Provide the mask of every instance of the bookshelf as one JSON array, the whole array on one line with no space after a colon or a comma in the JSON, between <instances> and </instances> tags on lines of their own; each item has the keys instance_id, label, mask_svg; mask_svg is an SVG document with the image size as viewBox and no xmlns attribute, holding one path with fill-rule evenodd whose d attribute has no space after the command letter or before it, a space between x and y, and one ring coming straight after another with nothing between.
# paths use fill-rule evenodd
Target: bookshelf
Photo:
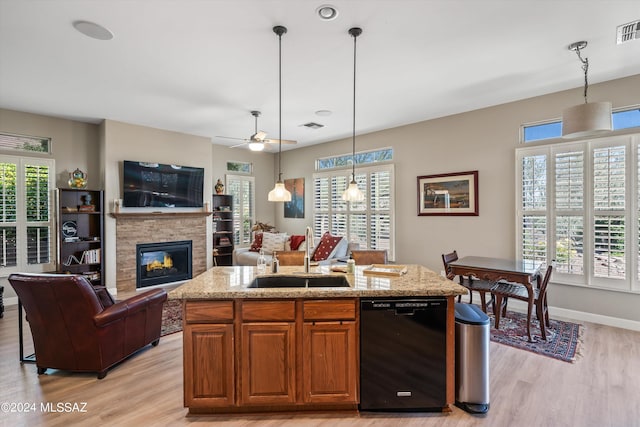
<instances>
[{"instance_id":1,"label":"bookshelf","mask_svg":"<svg viewBox=\"0 0 640 427\"><path fill-rule=\"evenodd\" d=\"M57 189L57 209L58 213L57 230L58 253L57 262L57 273L83 274L94 286L104 286L103 265L103 247L104 225L103 217L104 205L104 198L103 191L79 189Z\"/></svg>"},{"instance_id":2,"label":"bookshelf","mask_svg":"<svg viewBox=\"0 0 640 427\"><path fill-rule=\"evenodd\" d=\"M213 257L215 266L228 266L232 265L232 257L234 246L233 202L233 197L229 195L214 194L212 199L213 231Z\"/></svg>"}]
</instances>

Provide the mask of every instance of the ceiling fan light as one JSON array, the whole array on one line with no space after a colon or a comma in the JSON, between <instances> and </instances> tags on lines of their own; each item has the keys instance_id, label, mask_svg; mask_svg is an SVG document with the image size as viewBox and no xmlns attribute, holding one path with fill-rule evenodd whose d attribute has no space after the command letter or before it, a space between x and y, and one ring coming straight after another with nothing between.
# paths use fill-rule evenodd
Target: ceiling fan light
<instances>
[{"instance_id":1,"label":"ceiling fan light","mask_svg":"<svg viewBox=\"0 0 640 427\"><path fill-rule=\"evenodd\" d=\"M349 185L347 189L343 192L342 197L342 201L355 202L361 202L365 200L364 193L359 189L355 180L352 180Z\"/></svg>"},{"instance_id":2,"label":"ceiling fan light","mask_svg":"<svg viewBox=\"0 0 640 427\"><path fill-rule=\"evenodd\" d=\"M292 198L291 192L286 189L282 181L277 181L274 187L268 194L268 201L273 202L291 202Z\"/></svg>"},{"instance_id":3,"label":"ceiling fan light","mask_svg":"<svg viewBox=\"0 0 640 427\"><path fill-rule=\"evenodd\" d=\"M586 137L600 134L612 130L612 106L611 102L598 102L596 103L585 103L570 107L564 110L562 116L562 138L573 138Z\"/></svg>"},{"instance_id":4,"label":"ceiling fan light","mask_svg":"<svg viewBox=\"0 0 640 427\"><path fill-rule=\"evenodd\" d=\"M250 142L249 141L248 146L251 151L263 151L265 147L265 144L261 142Z\"/></svg>"}]
</instances>

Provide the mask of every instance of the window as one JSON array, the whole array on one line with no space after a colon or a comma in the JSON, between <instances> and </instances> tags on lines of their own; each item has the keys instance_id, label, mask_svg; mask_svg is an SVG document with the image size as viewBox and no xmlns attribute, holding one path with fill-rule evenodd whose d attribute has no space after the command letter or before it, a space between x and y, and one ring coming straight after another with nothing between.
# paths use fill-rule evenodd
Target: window
<instances>
[{"instance_id":1,"label":"window","mask_svg":"<svg viewBox=\"0 0 640 427\"><path fill-rule=\"evenodd\" d=\"M53 249L54 241L52 230L52 207L51 198L54 175L54 161L49 159L39 159L0 155L0 275L4 276L17 271L38 272L54 269Z\"/></svg>"},{"instance_id":2,"label":"window","mask_svg":"<svg viewBox=\"0 0 640 427\"><path fill-rule=\"evenodd\" d=\"M342 200L342 194L346 189L350 180L351 169L314 174L314 211L313 224L314 234L318 239L324 232L329 231L333 234L347 237L351 243L358 243L361 249L372 249L387 250L389 259L394 260L394 212L393 189L394 169L393 165L382 165L356 169L356 181L360 190L365 194L364 202L349 203Z\"/></svg>"},{"instance_id":3,"label":"window","mask_svg":"<svg viewBox=\"0 0 640 427\"><path fill-rule=\"evenodd\" d=\"M556 259L556 274L553 279L565 283L619 290L640 291L640 150L640 133L580 142L517 149L517 156L519 181L517 214L518 258L541 260L546 263ZM628 224L636 224L635 229Z\"/></svg>"},{"instance_id":4,"label":"window","mask_svg":"<svg viewBox=\"0 0 640 427\"><path fill-rule=\"evenodd\" d=\"M252 172L253 167L252 163L248 162L244 162L228 161L226 164L226 170L232 172L236 172L246 174L251 174Z\"/></svg>"},{"instance_id":5,"label":"window","mask_svg":"<svg viewBox=\"0 0 640 427\"><path fill-rule=\"evenodd\" d=\"M254 177L250 176L234 175L226 174L227 193L233 196L234 245L239 246L246 246L251 244L251 228L255 221L255 195L254 191L255 185Z\"/></svg>"},{"instance_id":6,"label":"window","mask_svg":"<svg viewBox=\"0 0 640 427\"><path fill-rule=\"evenodd\" d=\"M532 142L554 138L560 138L562 135L562 124L561 120L552 120L539 123L526 124L521 127L521 142ZM618 130L627 129L635 127L640 127L640 108L635 107L629 107L612 112L612 126L613 130Z\"/></svg>"},{"instance_id":7,"label":"window","mask_svg":"<svg viewBox=\"0 0 640 427\"><path fill-rule=\"evenodd\" d=\"M372 164L373 163L385 162L393 160L393 148L384 148L380 149L367 151L357 152L354 157L350 154L336 156L318 159L316 162L316 170L325 170L330 169L343 168L352 164L352 158L354 158L356 165Z\"/></svg>"},{"instance_id":8,"label":"window","mask_svg":"<svg viewBox=\"0 0 640 427\"><path fill-rule=\"evenodd\" d=\"M51 138L39 137L1 133L0 134L0 149L25 152L30 152L51 153Z\"/></svg>"}]
</instances>

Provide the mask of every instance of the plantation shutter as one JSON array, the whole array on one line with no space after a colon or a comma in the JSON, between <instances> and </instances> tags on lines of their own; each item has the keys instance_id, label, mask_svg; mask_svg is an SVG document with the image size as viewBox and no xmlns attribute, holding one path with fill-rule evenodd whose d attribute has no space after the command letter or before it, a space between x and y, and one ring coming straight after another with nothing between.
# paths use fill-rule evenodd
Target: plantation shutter
<instances>
[{"instance_id":1,"label":"plantation shutter","mask_svg":"<svg viewBox=\"0 0 640 427\"><path fill-rule=\"evenodd\" d=\"M0 156L0 238L0 269L3 275L18 271L31 272L51 271L55 268L53 247L54 241L51 198L53 182L54 160L12 156Z\"/></svg>"},{"instance_id":2,"label":"plantation shutter","mask_svg":"<svg viewBox=\"0 0 640 427\"><path fill-rule=\"evenodd\" d=\"M547 155L542 155L523 156L521 165L522 169L521 186L522 195L521 206L522 211L521 230L521 255L523 259L546 262L547 250L547 218L546 214L547 198L546 178L547 174Z\"/></svg>"},{"instance_id":3,"label":"plantation shutter","mask_svg":"<svg viewBox=\"0 0 640 427\"><path fill-rule=\"evenodd\" d=\"M376 167L362 168L356 174L355 178L359 188L365 196L364 201L349 203L342 200L342 193L346 190L351 178L350 170L344 170L314 174L314 217L313 221L314 235L319 237L325 232L330 230L332 234L347 237L350 243L358 244L361 249L384 249L388 251L389 259L394 259L393 228L393 202L392 197L393 175L393 165Z\"/></svg>"},{"instance_id":4,"label":"plantation shutter","mask_svg":"<svg viewBox=\"0 0 640 427\"><path fill-rule=\"evenodd\" d=\"M250 245L252 241L252 235L251 230L255 220L255 210L254 177L250 176L234 175L226 174L227 193L233 196L233 210L232 215L233 219L234 241L234 245L245 246Z\"/></svg>"},{"instance_id":5,"label":"plantation shutter","mask_svg":"<svg viewBox=\"0 0 640 427\"><path fill-rule=\"evenodd\" d=\"M593 181L594 235L594 276L621 279L625 279L626 257L625 245L626 233L624 210L625 206L625 165L626 151L624 146L597 148L593 150Z\"/></svg>"},{"instance_id":6,"label":"plantation shutter","mask_svg":"<svg viewBox=\"0 0 640 427\"><path fill-rule=\"evenodd\" d=\"M576 151L555 154L555 207L556 211L555 234L555 254L557 271L570 274L584 274L584 268L583 260L584 250L583 236L584 232L584 151Z\"/></svg>"},{"instance_id":7,"label":"plantation shutter","mask_svg":"<svg viewBox=\"0 0 640 427\"><path fill-rule=\"evenodd\" d=\"M17 265L17 232L16 215L17 197L16 193L17 183L17 163L0 163L0 236L2 240L0 248L0 267L9 267Z\"/></svg>"}]
</instances>

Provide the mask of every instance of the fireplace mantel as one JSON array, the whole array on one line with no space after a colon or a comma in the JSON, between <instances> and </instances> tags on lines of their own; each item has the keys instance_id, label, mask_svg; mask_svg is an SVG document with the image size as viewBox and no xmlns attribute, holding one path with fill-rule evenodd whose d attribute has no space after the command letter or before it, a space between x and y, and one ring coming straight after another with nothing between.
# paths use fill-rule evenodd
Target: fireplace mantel
<instances>
[{"instance_id":1,"label":"fireplace mantel","mask_svg":"<svg viewBox=\"0 0 640 427\"><path fill-rule=\"evenodd\" d=\"M117 219L120 218L133 218L137 219L154 218L154 219L159 218L165 217L169 218L188 217L201 217L210 216L213 212L126 212L128 213L121 212L117 213L113 212L109 215Z\"/></svg>"}]
</instances>

